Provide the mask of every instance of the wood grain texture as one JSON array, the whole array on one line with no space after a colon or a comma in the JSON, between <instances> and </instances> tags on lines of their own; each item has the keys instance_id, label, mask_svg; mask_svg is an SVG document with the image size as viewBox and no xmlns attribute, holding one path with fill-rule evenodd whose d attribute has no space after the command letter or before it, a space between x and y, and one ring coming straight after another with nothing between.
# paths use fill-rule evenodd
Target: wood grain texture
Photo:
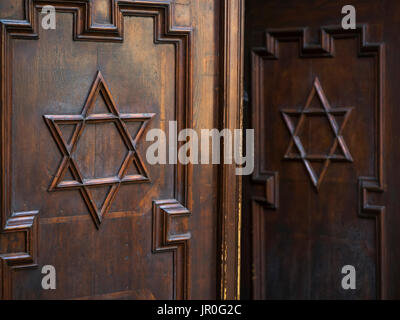
<instances>
[{"instance_id":1,"label":"wood grain texture","mask_svg":"<svg viewBox=\"0 0 400 320\"><path fill-rule=\"evenodd\" d=\"M61 163L50 185L49 191L64 190L79 190L89 210L95 224L98 229L104 217L110 208L120 186L126 184L151 182L148 172L136 147L142 136L149 122L155 115L142 113L136 114L127 114L121 113L115 103L101 72L98 72L82 111L81 115L45 115L44 118L63 156ZM90 178L84 176L79 168L79 164L75 161L73 154L82 135L87 127L90 123L111 123L115 124L125 145L128 150L120 166L116 168L117 175L108 177ZM94 201L91 187L109 187L104 199L99 205ZM103 98L107 107L106 113L98 114L94 113L95 102L100 95ZM59 126L60 124L65 125L71 125L75 127L69 142L62 133ZM139 123L139 128L135 136L132 136L127 126L130 122ZM128 174L131 166L135 168L136 174ZM68 172L71 172L70 180L64 178Z\"/></svg>"},{"instance_id":2,"label":"wood grain texture","mask_svg":"<svg viewBox=\"0 0 400 320\"><path fill-rule=\"evenodd\" d=\"M287 150L284 156L284 160L302 161L309 174L311 180L317 191L323 181L329 166L332 161L338 161L353 162L352 156L342 135L353 107L345 107L332 109L320 83L318 77L316 77L304 108L300 111L296 109L284 109L281 111L282 117L290 133L291 137ZM326 146L317 144L316 149L307 151L302 142L301 132L304 127L306 121L312 116L317 117L326 117L325 126L326 129L332 129L333 135L330 143ZM311 161L322 163L322 168L319 173L315 172ZM321 108L312 108L311 103L316 97L321 104ZM343 121L339 122L335 117L343 117ZM296 125L295 120L298 120Z\"/></svg>"},{"instance_id":3,"label":"wood grain texture","mask_svg":"<svg viewBox=\"0 0 400 320\"><path fill-rule=\"evenodd\" d=\"M305 36L304 30L278 30L266 31L266 45L265 50L258 48L254 49L253 60L254 69L262 63L257 59L279 59L279 41L287 40L292 41L297 41L301 44L299 57L320 57L333 56L334 52L334 39L339 39L344 36L347 39L353 36L359 41L358 57L363 57L368 56L376 58L376 68L378 76L377 81L377 96L376 113L377 117L376 122L376 132L377 136L376 155L377 159L376 168L376 177L368 177L370 178L358 177L364 189L363 180L371 180L376 182L376 189L370 189L379 192L383 191L382 158L383 151L382 147L383 133L382 134L383 104L383 71L383 45L366 43L366 26L358 26L356 32L351 33L338 27L326 27L321 29L321 46L317 45L309 45ZM383 218L384 208L379 206L374 208L372 216L364 214L366 207L363 201L360 208L360 217L376 219L377 240L376 251L377 294L380 298L382 289L384 276L381 272L382 268L383 258L381 254L382 246L382 240L381 219ZM300 158L304 161L314 186L318 189L326 173L330 161L327 157L319 174L316 174L308 157L305 155ZM253 95L262 94L259 88L264 88L263 84L257 82L256 73L253 77ZM343 157L349 161L353 161L347 147L342 139L343 153ZM255 288L262 285L256 276L253 284ZM260 117L259 113L255 113L253 120L255 125ZM324 96L321 100L322 105L326 107L327 101ZM253 104L254 109L259 111L262 105ZM336 145L331 148L331 159L337 146ZM343 120L342 126L346 125L348 112ZM305 105L310 106L313 97L309 95L309 102ZM342 109L335 107L333 112L342 112ZM291 148L290 144L285 156L286 160ZM365 194L365 190L360 187L360 194ZM304 121L304 117L300 117L298 124ZM320 158L311 157L313 161L319 161ZM281 109L281 112L287 113L287 109ZM296 136L297 132L294 131L291 133ZM255 289L254 294L261 289ZM322 88L318 87L317 89L321 92Z\"/></svg>"},{"instance_id":4,"label":"wood grain texture","mask_svg":"<svg viewBox=\"0 0 400 320\"><path fill-rule=\"evenodd\" d=\"M9 204L6 199L2 198L2 223L3 221L0 237L7 237L11 234L19 232L23 232L25 240L23 244L24 250L19 252L0 252L1 268L1 300L8 300L12 298L12 279L14 271L20 269L28 269L36 267L37 253L37 239L38 235L37 226L37 219L38 211L12 213L9 218L5 209L9 210Z\"/></svg>"},{"instance_id":5,"label":"wood grain texture","mask_svg":"<svg viewBox=\"0 0 400 320\"><path fill-rule=\"evenodd\" d=\"M243 60L244 18L244 10L245 0L222 0L221 5L221 28L222 32L221 43L221 61L220 65L221 79L221 95L220 99L221 111L219 126L221 130L226 129L232 130L241 128L242 121L243 95ZM240 299L240 256L241 250L240 246L241 240L241 177L236 175L236 165L223 164L219 173L220 185L220 223L221 227L219 236L220 242L220 283L219 287L221 299Z\"/></svg>"},{"instance_id":6,"label":"wood grain texture","mask_svg":"<svg viewBox=\"0 0 400 320\"><path fill-rule=\"evenodd\" d=\"M26 0L11 4L6 0L7 11L0 12L1 43L2 127L3 148L2 161L8 161L9 169L2 177L8 181L7 190L10 209L2 220L3 225L16 212L37 217L39 210L41 219L30 226L22 222L18 231L1 233L0 244L2 256L26 251L32 258L24 260L24 266L40 265L37 269L19 272L2 268L4 297L18 299L207 299L238 297L239 220L237 200L240 180L230 175L235 167L229 167L229 175L220 180L220 166L146 165L143 157L149 144L143 138L149 128L162 128L169 134L168 121L177 121L178 130L185 128L201 129L219 127L228 123L230 128L240 127L240 75L228 69L240 60L241 43L237 42L234 46L220 47L220 29L229 30L226 34L239 41L235 32L242 22L236 5L230 6L233 19L221 15L222 0L170 1L116 1L112 0L40 1ZM141 154L142 170L125 170L128 176L146 178L143 184L129 183L114 193L114 198L107 197L115 182L123 184L119 170L124 168L126 154L134 150ZM46 264L55 265L57 272L57 291L42 291L40 267ZM57 13L57 29L45 31L40 27L42 7L48 4L54 5ZM143 128L141 141L131 141L120 121L126 125L133 138ZM231 204L220 190L233 190ZM128 120L133 116L139 122L147 122L147 129ZM86 101L93 109L92 113L81 113ZM103 89L95 100L93 94L97 83ZM70 167L72 158L81 172ZM85 198L80 193L86 189L91 195ZM168 208L160 210L167 198ZM222 247L227 259L220 258ZM80 132L83 119L86 127ZM219 72L222 63L225 73ZM111 182L110 177L119 177Z\"/></svg>"},{"instance_id":7,"label":"wood grain texture","mask_svg":"<svg viewBox=\"0 0 400 320\"><path fill-rule=\"evenodd\" d=\"M64 155L59 168L50 186L50 191L59 189L68 190L79 189L97 227L111 207L120 184L142 181L150 182L144 165L136 148L137 143L153 113L120 113L103 77L98 73L88 96L81 115L45 115L45 119L58 146ZM2 192L10 192L12 188L9 170L12 143L11 136L12 125L10 118L12 107L12 85L13 81L12 67L13 59L11 43L17 39L27 39L40 40L38 12L43 5L52 4L58 12L73 12L73 39L83 41L122 42L124 38L123 27L124 16L146 17L154 19L154 44L171 44L175 46L175 103L174 110L179 129L190 127L192 114L191 109L191 61L190 28L175 28L172 24L172 10L170 1L139 1L133 2L112 1L112 24L106 27L91 23L92 2L88 1L25 1L25 9L26 21L1 20L2 46L2 88L3 133L3 155L3 180L6 186ZM88 179L81 174L72 155L86 126L110 122L115 122L121 138L129 150L117 175L114 180L106 177ZM4 233L15 231L26 232L26 253L2 253L3 269L3 288L4 298L12 298L12 275L5 266L12 265L14 269L35 265L34 246L37 236L33 228L36 212L29 212L3 217ZM186 204L188 196L187 189L189 169L177 164L175 172L175 196ZM103 187L110 187L103 204L99 207L96 205L91 187ZM97 114L91 113L99 93L103 99L109 112ZM64 138L59 125L69 125L74 123L76 127L69 142ZM130 134L126 124L132 121L141 121L142 125L134 138ZM135 162L140 175L129 175L128 163ZM179 277L172 286L176 289L185 285ZM62 181L69 168L72 175L72 180ZM4 214L10 211L8 206L1 212ZM10 202L11 198L6 193L4 199ZM179 298L188 297L187 290L184 296L179 294Z\"/></svg>"},{"instance_id":8,"label":"wood grain texture","mask_svg":"<svg viewBox=\"0 0 400 320\"><path fill-rule=\"evenodd\" d=\"M245 292L256 299L277 298L386 298L388 290L386 244L386 208L382 204L382 193L385 189L383 151L385 136L385 64L385 44L370 40L376 38L376 29L360 23L355 30L344 30L339 26L329 25L330 20L314 10L310 22L302 15L294 14L290 6L281 5L274 1L263 2L250 1L248 15L252 17L247 28L246 87L251 89L250 101L252 113L249 117L256 132L256 167L254 177L246 182L249 189L245 197L252 218L245 222L245 230L252 230L252 239L244 245L251 248L253 274L251 290ZM353 263L358 271L358 291L351 293L340 289L341 267ZM328 104L341 120L322 119L319 113L303 116L299 113L305 104L312 110L323 110ZM329 164L317 155L329 154L336 132L328 126L334 122L343 134L336 135L342 148L327 158L336 159ZM308 3L300 1L293 6L300 12L321 4L319 0ZM271 175L279 178L279 184L270 182L270 189L279 188L279 191L267 193L264 185ZM315 91L321 94L310 96L310 90L318 77L321 87ZM340 107L354 106L350 116L348 110L339 116ZM274 206L274 195L279 194L279 204ZM266 9L274 18L268 21L265 16ZM368 15L368 10L360 5L364 17ZM306 167L300 168L301 161L306 161ZM336 162L338 156L347 162ZM300 25L313 27L296 28ZM333 7L341 8L339 2ZM320 191L312 189L316 185Z\"/></svg>"},{"instance_id":9,"label":"wood grain texture","mask_svg":"<svg viewBox=\"0 0 400 320\"><path fill-rule=\"evenodd\" d=\"M173 283L182 284L174 287L173 299L188 299L190 290L190 267L188 258L191 235L187 230L187 223L185 223L185 230L174 231L174 223L177 219L190 216L190 212L178 202L175 200L166 200L162 201L153 201L153 253L173 252L174 268L173 274L175 279Z\"/></svg>"}]
</instances>

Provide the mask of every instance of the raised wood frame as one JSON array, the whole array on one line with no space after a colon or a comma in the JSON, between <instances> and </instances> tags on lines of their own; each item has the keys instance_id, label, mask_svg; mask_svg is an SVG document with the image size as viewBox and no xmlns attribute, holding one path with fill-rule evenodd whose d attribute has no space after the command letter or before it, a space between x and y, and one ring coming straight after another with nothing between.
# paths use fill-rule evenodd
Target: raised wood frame
<instances>
[{"instance_id":1,"label":"raised wood frame","mask_svg":"<svg viewBox=\"0 0 400 320\"><path fill-rule=\"evenodd\" d=\"M172 19L174 6L171 0L159 1L140 1L131 2L112 0L112 24L107 29L94 24L89 13L91 9L91 2L87 0L66 1L54 0L50 2L37 0L25 0L24 21L4 20L0 23L0 31L3 39L0 54L0 61L9 60L10 52L5 45L9 37L29 39L37 39L38 22L34 10L48 4L54 4L58 11L74 13L74 39L82 41L109 41L120 42L123 38L122 15L148 15L159 19L155 29L155 43L174 43L180 48L187 48L187 55L180 56L180 61L189 67L188 70L177 68L178 78L182 80L178 87L187 89L183 97L177 103L187 128L191 125L191 48L190 29L173 26ZM11 99L9 81L10 77L7 63L3 63L1 73L1 102L3 140L1 154L2 175L1 210L1 233L27 232L24 252L0 254L1 268L0 284L2 288L1 299L12 299L10 269L31 268L36 266L37 238L37 211L13 213L10 207L10 173L8 169L10 162L10 136L11 125L7 113L11 107ZM244 0L220 0L219 14L220 40L220 102L218 114L219 127L232 130L242 128L242 115ZM218 266L217 299L240 299L240 247L241 225L241 177L236 175L236 165L220 165L219 176L218 245ZM191 206L189 192L184 186L192 174L189 166L176 180L186 182L178 185L176 192L177 200L170 200L171 204L179 206L183 214L188 215ZM184 285L180 291L175 294L177 298L190 298L189 294L190 288L187 264L177 276ZM173 239L173 243L179 241L180 247L184 248L183 253L187 250L190 236L186 234L180 239ZM169 239L165 239L164 243L154 243L154 252L163 247L168 251ZM183 108L186 101L188 109ZM158 211L156 202L154 211ZM182 202L183 206L177 203Z\"/></svg>"},{"instance_id":2,"label":"raised wood frame","mask_svg":"<svg viewBox=\"0 0 400 320\"><path fill-rule=\"evenodd\" d=\"M362 219L371 219L375 221L376 245L376 290L378 299L387 299L387 259L385 249L386 229L384 224L386 212L386 206L375 204L371 198L373 194L382 194L385 190L383 158L384 152L383 144L384 138L384 118L385 104L384 100L385 58L385 43L373 43L367 41L368 25L360 24L353 30L345 30L338 26L324 26L320 28L321 33L319 44L312 44L308 42L306 28L270 29L265 31L264 44L251 50L252 104L252 126L256 129L260 127L259 122L261 118L259 113L262 106L262 76L260 71L264 60L279 60L279 42L299 42L299 57L317 58L334 57L335 50L334 43L335 39L357 39L358 43L357 53L358 57L369 57L375 60L375 71L377 76L376 121L375 125L377 146L375 152L375 176L358 176L358 216ZM279 207L278 200L279 173L267 171L262 167L263 158L255 156L255 171L252 178L253 184L265 184L265 196L256 195L252 197L252 239L253 261L252 299L263 299L262 292L265 286L264 265L261 256L260 238L263 233L261 219L264 210L275 210ZM256 134L255 146L259 145L260 136ZM350 156L344 160L352 161ZM318 182L314 185L318 191Z\"/></svg>"},{"instance_id":3,"label":"raised wood frame","mask_svg":"<svg viewBox=\"0 0 400 320\"><path fill-rule=\"evenodd\" d=\"M221 78L220 115L220 128L233 129L242 128L243 112L243 80L244 34L244 10L245 0L221 0L221 44L220 52L221 57L220 70ZM240 299L240 280L241 206L242 180L240 176L236 176L236 165L221 165L220 174L220 192L219 196L220 212L220 222L219 233L220 249L219 294L222 300Z\"/></svg>"},{"instance_id":4,"label":"raised wood frame","mask_svg":"<svg viewBox=\"0 0 400 320\"><path fill-rule=\"evenodd\" d=\"M2 132L1 167L1 180L2 184L1 203L2 208L0 233L7 234L17 232L23 232L27 233L24 252L0 253L1 270L0 275L1 299L12 299L12 270L16 269L36 267L37 240L38 234L35 221L38 214L38 210L26 212L11 212L11 138L12 80L12 72L9 66L12 60L12 52L9 48L8 43L11 39L25 39L38 40L39 19L37 19L38 11L46 5L52 5L60 12L70 12L74 14L74 21L73 36L75 41L110 41L119 42L123 40L123 22L124 16L142 16L154 18L154 43L170 43L176 45L176 76L177 80L176 93L176 111L179 118L179 130L190 127L192 123L192 98L191 93L192 77L191 28L175 27L172 21L174 7L170 0L129 2L121 0L112 0L111 7L112 25L105 27L97 27L91 19L92 2L88 0L75 0L71 1L55 0L51 1L31 0L24 0L25 20L1 20L0 24L1 46L0 57L1 65L0 78L1 94L0 105L2 118L1 125ZM191 208L190 193L191 166L178 165L175 178L175 198L185 206ZM182 273L174 277L175 281L173 296L178 299L189 299L190 295L188 283L190 276L189 264L185 264L178 272ZM96 219L97 213L91 212L97 228L101 220ZM161 230L153 230L154 234Z\"/></svg>"}]
</instances>

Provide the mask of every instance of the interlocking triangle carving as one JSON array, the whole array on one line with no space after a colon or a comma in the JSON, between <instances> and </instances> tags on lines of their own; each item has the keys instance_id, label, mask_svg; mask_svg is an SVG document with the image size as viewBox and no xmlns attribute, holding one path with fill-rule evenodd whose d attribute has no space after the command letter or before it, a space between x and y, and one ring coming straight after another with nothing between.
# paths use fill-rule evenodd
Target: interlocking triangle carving
<instances>
[{"instance_id":1,"label":"interlocking triangle carving","mask_svg":"<svg viewBox=\"0 0 400 320\"><path fill-rule=\"evenodd\" d=\"M82 111L80 115L45 115L44 118L59 149L63 156L61 163L49 187L49 191L66 190L79 190L85 202L97 228L99 228L104 217L110 208L113 201L121 185L135 183L149 183L150 180L148 172L136 148L138 142L147 126L155 114L151 113L140 113L136 114L126 113L120 113L118 108L100 71L98 71ZM88 124L101 123L105 122L115 124L128 151L116 176L87 179L83 177L76 161L73 156L80 138L85 129ZM95 202L91 190L91 188L109 187L109 190L100 209ZM96 101L100 94L109 112L101 114L93 114ZM73 125L74 129L69 141L61 132L60 125ZM133 138L127 126L127 122L135 122L140 123L140 127L136 135ZM137 174L129 175L128 171L131 165L136 167ZM73 180L64 180L68 171Z\"/></svg>"},{"instance_id":2,"label":"interlocking triangle carving","mask_svg":"<svg viewBox=\"0 0 400 320\"><path fill-rule=\"evenodd\" d=\"M314 186L318 192L331 161L337 161L354 162L342 134L352 110L353 107L340 107L332 109L317 76L314 81L313 87L309 95L304 108L300 111L296 109L285 109L281 111L284 121L291 135L291 139L284 158L290 160L298 160L303 162ZM308 116L326 116L334 135L334 138L328 154L307 154L299 135L307 117ZM323 108L312 108L311 105L316 94L319 99ZM322 168L319 174L314 169L311 162L322 162ZM343 116L343 121L340 126L335 116ZM291 117L298 117L297 125L293 122ZM298 150L294 154L293 150ZM334 152L340 151L340 154Z\"/></svg>"}]
</instances>

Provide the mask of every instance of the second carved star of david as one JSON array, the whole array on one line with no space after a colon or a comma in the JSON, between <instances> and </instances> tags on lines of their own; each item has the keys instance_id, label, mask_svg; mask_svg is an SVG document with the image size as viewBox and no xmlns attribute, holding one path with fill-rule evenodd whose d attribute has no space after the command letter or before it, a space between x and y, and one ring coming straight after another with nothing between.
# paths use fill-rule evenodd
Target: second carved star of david
<instances>
[{"instance_id":1,"label":"second carved star of david","mask_svg":"<svg viewBox=\"0 0 400 320\"><path fill-rule=\"evenodd\" d=\"M297 160L303 162L314 186L318 192L329 166L332 161L339 161L354 162L342 134L353 107L333 108L332 109L321 86L319 79L315 78L313 86L303 110L291 109L285 109L281 111L284 121L291 135L291 139L284 158L288 160ZM308 154L305 149L299 135L306 121L309 116L314 116L327 117L330 128L331 127L334 137L330 148L328 154ZM311 107L312 102L316 94L323 108L315 108ZM319 173L313 168L312 162L318 162L322 163L322 167ZM337 117L343 117L343 122L337 121ZM293 118L298 118L297 125L293 120ZM318 131L312 133L318 135Z\"/></svg>"},{"instance_id":2,"label":"second carved star of david","mask_svg":"<svg viewBox=\"0 0 400 320\"><path fill-rule=\"evenodd\" d=\"M121 113L116 105L100 71L99 71L91 88L81 114L77 115L45 115L44 118L59 149L63 156L60 166L55 174L50 186L49 191L63 190L79 190L85 202L97 228L99 228L104 217L109 210L114 199L121 185L137 183L149 183L150 179L146 168L136 148L137 144L150 121L156 115L152 113ZM124 159L120 168L115 168L118 172L116 176L87 179L83 177L77 162L73 156L79 140L88 124L105 123L110 123L114 123L128 151ZM101 187L110 187L100 208L94 200L91 189ZM101 94L109 113L93 114L96 101ZM59 125L70 125L74 126L74 130L69 140L63 135ZM132 137L126 123L138 122L140 126L135 136ZM127 174L130 166L134 166L135 174ZM67 172L73 178L66 179Z\"/></svg>"}]
</instances>

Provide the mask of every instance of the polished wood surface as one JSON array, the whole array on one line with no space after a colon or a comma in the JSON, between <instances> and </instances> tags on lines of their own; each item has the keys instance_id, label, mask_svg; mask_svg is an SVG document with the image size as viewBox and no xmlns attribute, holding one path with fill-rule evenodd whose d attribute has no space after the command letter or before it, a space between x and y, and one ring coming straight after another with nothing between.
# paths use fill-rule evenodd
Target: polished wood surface
<instances>
[{"instance_id":1,"label":"polished wood surface","mask_svg":"<svg viewBox=\"0 0 400 320\"><path fill-rule=\"evenodd\" d=\"M303 1L247 0L246 6L245 51L245 88L249 98L245 117L246 125L256 130L256 168L253 176L244 182L242 290L243 297L259 299L359 299L398 298L400 294L397 273L399 262L398 233L395 226L399 224L397 195L399 171L396 165L399 154L395 138L399 132L397 106L400 96L397 89L399 44L396 30L399 26L396 14L400 9L398 1L353 1L357 14L357 29L344 31L341 26L341 10L347 1ZM341 271L344 265L353 265L356 269L356 290L343 290L341 286L343 275Z\"/></svg>"},{"instance_id":2,"label":"polished wood surface","mask_svg":"<svg viewBox=\"0 0 400 320\"><path fill-rule=\"evenodd\" d=\"M2 144L1 156L2 197L0 246L2 299L206 299L238 297L238 223L238 206L239 180L231 175L232 166L148 165L144 156L150 143L144 140L149 129L160 128L168 132L168 121L177 121L179 128L239 128L240 92L240 73L219 72L230 67L223 63L229 54L231 63L236 64L241 60L240 38L232 40L236 47L224 46L223 38L236 36L231 31L240 29L242 1L195 0L191 1L115 1L107 0L63 1L7 0L0 3ZM41 29L41 7L52 4L57 10L56 30ZM53 265L57 272L57 290L43 290L41 268L45 265ZM227 82L238 83L234 90L227 86ZM227 105L222 96L237 103Z\"/></svg>"}]
</instances>

